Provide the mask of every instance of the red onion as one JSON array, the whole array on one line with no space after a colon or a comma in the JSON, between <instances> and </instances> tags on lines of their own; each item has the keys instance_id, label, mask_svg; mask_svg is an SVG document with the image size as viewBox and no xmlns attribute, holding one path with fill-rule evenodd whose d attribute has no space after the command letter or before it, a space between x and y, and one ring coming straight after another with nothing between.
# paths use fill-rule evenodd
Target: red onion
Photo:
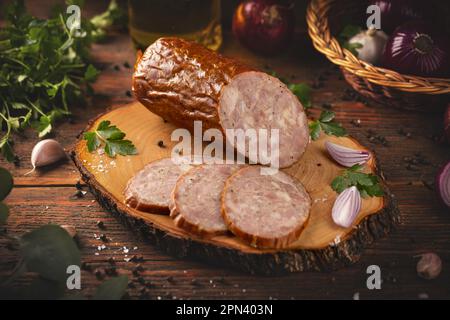
<instances>
[{"instance_id":1,"label":"red onion","mask_svg":"<svg viewBox=\"0 0 450 320\"><path fill-rule=\"evenodd\" d=\"M332 209L332 217L334 222L338 225L345 228L349 228L353 223L357 216L360 210L361 206L361 198L360 194L358 190L355 186L353 186L343 191L338 197L337 197Z\"/></svg>"},{"instance_id":2,"label":"red onion","mask_svg":"<svg viewBox=\"0 0 450 320\"><path fill-rule=\"evenodd\" d=\"M446 206L450 208L450 162L442 168L437 176L436 181L436 189L442 201Z\"/></svg>"},{"instance_id":3,"label":"red onion","mask_svg":"<svg viewBox=\"0 0 450 320\"><path fill-rule=\"evenodd\" d=\"M292 37L295 23L292 1L268 0L248 0L241 3L237 8L234 15L232 24L233 32L240 42L251 50L268 55L280 52L283 47L287 44Z\"/></svg>"},{"instance_id":4,"label":"red onion","mask_svg":"<svg viewBox=\"0 0 450 320\"><path fill-rule=\"evenodd\" d=\"M444 127L447 139L450 144L450 104L449 104L446 111L444 118Z\"/></svg>"},{"instance_id":5,"label":"red onion","mask_svg":"<svg viewBox=\"0 0 450 320\"><path fill-rule=\"evenodd\" d=\"M327 141L325 145L329 153L334 160L343 166L347 167L351 167L358 164L361 165L366 163L371 157L370 153L366 151L362 150L356 150L341 146Z\"/></svg>"},{"instance_id":6,"label":"red onion","mask_svg":"<svg viewBox=\"0 0 450 320\"><path fill-rule=\"evenodd\" d=\"M437 77L441 76L446 77L449 73L450 47L449 38L444 35L437 32L422 22L414 21L397 28L391 37L386 46L383 58L383 66L401 73L427 77Z\"/></svg>"},{"instance_id":7,"label":"red onion","mask_svg":"<svg viewBox=\"0 0 450 320\"><path fill-rule=\"evenodd\" d=\"M393 32L398 26L403 24L411 20L419 19L424 18L424 7L420 1L402 0L372 0L368 2L371 5L375 5L379 6L380 10L381 18L381 29L389 33Z\"/></svg>"}]
</instances>

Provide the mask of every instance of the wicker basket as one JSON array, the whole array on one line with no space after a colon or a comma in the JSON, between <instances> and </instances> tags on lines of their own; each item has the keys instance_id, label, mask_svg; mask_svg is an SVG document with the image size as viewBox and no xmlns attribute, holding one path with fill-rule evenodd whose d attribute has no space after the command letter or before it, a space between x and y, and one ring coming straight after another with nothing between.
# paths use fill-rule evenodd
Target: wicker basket
<instances>
[{"instance_id":1,"label":"wicker basket","mask_svg":"<svg viewBox=\"0 0 450 320\"><path fill-rule=\"evenodd\" d=\"M379 68L360 60L349 51L341 47L338 41L331 33L338 34L344 26L352 21L357 21L365 11L364 5L365 1L337 0L311 0L307 12L307 22L310 36L316 49L322 53L332 62L340 67L345 78L352 88L364 96L384 105L421 111L434 111L439 110L450 101L450 79L426 78L400 74L391 70Z\"/></svg>"}]
</instances>

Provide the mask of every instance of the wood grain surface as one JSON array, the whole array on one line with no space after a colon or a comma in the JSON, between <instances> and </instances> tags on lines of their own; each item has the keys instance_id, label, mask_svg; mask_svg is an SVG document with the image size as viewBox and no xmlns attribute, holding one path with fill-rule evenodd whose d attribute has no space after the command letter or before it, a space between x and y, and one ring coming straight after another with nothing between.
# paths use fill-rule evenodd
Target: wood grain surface
<instances>
[{"instance_id":1,"label":"wood grain surface","mask_svg":"<svg viewBox=\"0 0 450 320\"><path fill-rule=\"evenodd\" d=\"M331 181L342 172L343 168L335 163L329 156L324 145L328 141L357 150L368 150L351 137L336 137L323 134L317 141L311 142L301 160L292 166L282 170L302 182L312 199L312 206L309 220L305 229L297 240L284 250L256 249L246 244L237 237L229 235L211 237L207 239L193 235L176 226L171 217L153 212L143 212L125 205L124 191L129 180L147 164L158 159L170 157L178 141L171 141L171 133L178 128L154 114L137 101L105 113L90 123L85 131L93 131L103 121L107 120L119 127L136 146L139 154L132 156L118 156L114 159L109 158L104 152L88 152L86 141L80 138L73 150L72 157L89 187L94 189L100 199L100 203L105 203L107 209L111 207L118 213L139 221L143 221L150 230L149 234L155 234L159 229L163 238L171 238L175 241L181 240L176 245L189 256L194 255L192 242L207 246L217 247L217 250L205 250L204 260L215 262L225 255L230 257L228 263L230 267L239 268L255 273L270 273L270 269L264 272L264 259L271 260L270 265L281 265L289 271L302 271L310 269L330 269L332 264L338 264L337 260L356 260L365 246L371 242L372 238L367 239L361 235L360 225L370 218L373 229L382 228L386 225L391 225L398 213L388 194L384 197L371 197L363 199L361 210L353 225L348 228L339 227L332 221L331 210L337 194L330 188ZM255 266L257 270L238 265L236 256L255 261L249 265ZM376 160L372 156L367 165L367 172L377 175ZM355 241L358 251L345 242L351 238L359 238ZM386 214L390 219L382 217L379 223L373 215ZM347 248L343 254L333 254L342 252L334 248L338 245ZM297 259L311 255L313 250L314 259ZM285 259L279 258L280 254L284 254ZM144 226L136 224L138 230ZM163 141L163 148L158 144ZM367 229L361 228L365 234ZM227 251L226 255L220 250ZM183 248L185 242L189 243ZM288 257L292 257L290 263Z\"/></svg>"},{"instance_id":2,"label":"wood grain surface","mask_svg":"<svg viewBox=\"0 0 450 320\"><path fill-rule=\"evenodd\" d=\"M311 272L272 277L251 276L231 269L211 266L200 262L175 258L162 252L122 225L100 207L89 193L81 198L74 198L75 184L79 179L78 171L70 162L27 176L23 174L31 169L29 161L32 147L38 140L34 131L28 130L21 136L15 136L16 150L22 162L17 167L0 159L0 165L13 171L16 187L5 202L12 208L7 227L9 235L20 235L46 223L69 224L76 226L83 260L88 266L82 273L82 294L89 296L100 282L93 270L110 268L109 258L115 258L117 273L128 274L133 283L128 291L130 297L158 299L226 298L239 299L303 299L312 298L335 299L351 299L358 292L361 299L424 298L450 299L450 212L439 204L432 186L438 168L450 159L450 146L442 141L442 114L418 113L391 109L369 103L351 101L355 98L338 71L313 50L306 35L299 35L289 50L272 59L258 57L242 48L230 35L226 35L222 52L260 68L269 68L292 81L306 82L314 86L314 109L309 113L312 118L317 117L321 108L331 108L348 131L363 144L375 151L389 186L398 201L401 214L401 225L386 238L377 242L367 249L358 262L352 266L328 273ZM74 111L73 122L58 124L53 137L69 148L75 143L77 134L86 126L88 119L106 110L105 106L125 104L133 100L126 94L130 87L132 70L123 66L124 61L133 64L135 53L128 35L120 33L112 33L105 43L94 45L92 51L94 60L103 70L95 85L96 95L85 107L71 106ZM426 281L417 276L415 269L418 254L430 251L438 253L443 261L443 272L435 281ZM6 246L6 239L0 239L0 276L8 275L14 265L17 253ZM382 290L368 290L366 284L366 268L371 265L380 265L383 279ZM30 8L44 15L48 7L29 1ZM105 250L97 250L104 242L97 237L104 233L108 239ZM31 280L28 276L18 280L15 286L23 286ZM138 263L144 268L138 276L132 275ZM96 221L102 221L107 228L100 230ZM136 259L125 262L136 254Z\"/></svg>"}]
</instances>

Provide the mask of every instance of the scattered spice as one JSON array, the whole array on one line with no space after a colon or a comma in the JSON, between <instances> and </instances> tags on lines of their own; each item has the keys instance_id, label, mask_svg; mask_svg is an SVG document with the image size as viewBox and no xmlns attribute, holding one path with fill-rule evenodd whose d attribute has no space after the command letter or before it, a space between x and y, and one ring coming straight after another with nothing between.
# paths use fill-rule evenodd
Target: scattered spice
<instances>
[{"instance_id":1,"label":"scattered spice","mask_svg":"<svg viewBox=\"0 0 450 320\"><path fill-rule=\"evenodd\" d=\"M113 67L115 71L120 71L120 66L118 65L114 65L114 67Z\"/></svg>"},{"instance_id":2,"label":"scattered spice","mask_svg":"<svg viewBox=\"0 0 450 320\"><path fill-rule=\"evenodd\" d=\"M349 122L355 127L361 127L361 120L359 119L355 120L353 119Z\"/></svg>"},{"instance_id":3,"label":"scattered spice","mask_svg":"<svg viewBox=\"0 0 450 320\"><path fill-rule=\"evenodd\" d=\"M105 225L104 225L103 221L97 221L96 224L98 228L102 230L106 229Z\"/></svg>"},{"instance_id":4,"label":"scattered spice","mask_svg":"<svg viewBox=\"0 0 450 320\"><path fill-rule=\"evenodd\" d=\"M96 269L95 269L94 273L97 279L99 280L103 280L105 276L105 274L104 270L103 270L99 268L98 268Z\"/></svg>"},{"instance_id":5,"label":"scattered spice","mask_svg":"<svg viewBox=\"0 0 450 320\"><path fill-rule=\"evenodd\" d=\"M111 256L108 260L108 263L111 265L115 265L116 263L114 258L112 257Z\"/></svg>"},{"instance_id":6,"label":"scattered spice","mask_svg":"<svg viewBox=\"0 0 450 320\"><path fill-rule=\"evenodd\" d=\"M132 68L131 67L131 66L127 61L123 63L123 66L128 69Z\"/></svg>"},{"instance_id":7,"label":"scattered spice","mask_svg":"<svg viewBox=\"0 0 450 320\"><path fill-rule=\"evenodd\" d=\"M101 234L99 237L101 241L102 240L104 242L108 242L108 239L106 235L105 234Z\"/></svg>"},{"instance_id":8,"label":"scattered spice","mask_svg":"<svg viewBox=\"0 0 450 320\"><path fill-rule=\"evenodd\" d=\"M162 148L166 148L165 144L164 146L164 141L160 140L159 140L157 144L158 146L158 147Z\"/></svg>"},{"instance_id":9,"label":"scattered spice","mask_svg":"<svg viewBox=\"0 0 450 320\"><path fill-rule=\"evenodd\" d=\"M130 90L127 90L126 93L127 98L128 97L132 97L132 94Z\"/></svg>"}]
</instances>

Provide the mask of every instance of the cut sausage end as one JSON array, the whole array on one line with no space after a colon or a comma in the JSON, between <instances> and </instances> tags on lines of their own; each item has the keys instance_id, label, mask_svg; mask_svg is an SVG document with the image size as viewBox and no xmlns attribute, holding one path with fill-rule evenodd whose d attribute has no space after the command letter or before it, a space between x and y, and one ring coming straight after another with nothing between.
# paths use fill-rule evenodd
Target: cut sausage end
<instances>
[{"instance_id":1,"label":"cut sausage end","mask_svg":"<svg viewBox=\"0 0 450 320\"><path fill-rule=\"evenodd\" d=\"M222 215L230 231L237 236L254 247L283 249L287 247L294 241L298 239L308 220L311 206L311 199L302 184L290 176L280 171L273 175L261 175L261 166L251 166L239 170L227 180L222 195Z\"/></svg>"},{"instance_id":2,"label":"cut sausage end","mask_svg":"<svg viewBox=\"0 0 450 320\"><path fill-rule=\"evenodd\" d=\"M148 164L133 176L129 181L125 190L125 203L129 206L136 209L152 213L169 214L169 208L170 196L173 189L179 176L189 170L193 166L186 164L176 164L169 158L159 159Z\"/></svg>"},{"instance_id":3,"label":"cut sausage end","mask_svg":"<svg viewBox=\"0 0 450 320\"><path fill-rule=\"evenodd\" d=\"M309 140L309 130L306 116L302 105L294 94L280 80L262 72L248 71L235 76L222 90L219 105L219 118L222 128L225 132L228 144L232 142L236 137L227 133L227 129L240 129L244 130L253 129L260 133L259 129L267 129L268 134L273 133L272 129L278 129L279 139L272 142L268 139L266 144L269 158L276 156L276 147L279 151L278 161L281 168L287 167L297 162L305 151ZM267 164L259 152L252 154L248 148L250 140L246 136L245 145L237 139L236 145L238 152L245 150L245 156L254 163Z\"/></svg>"}]
</instances>

